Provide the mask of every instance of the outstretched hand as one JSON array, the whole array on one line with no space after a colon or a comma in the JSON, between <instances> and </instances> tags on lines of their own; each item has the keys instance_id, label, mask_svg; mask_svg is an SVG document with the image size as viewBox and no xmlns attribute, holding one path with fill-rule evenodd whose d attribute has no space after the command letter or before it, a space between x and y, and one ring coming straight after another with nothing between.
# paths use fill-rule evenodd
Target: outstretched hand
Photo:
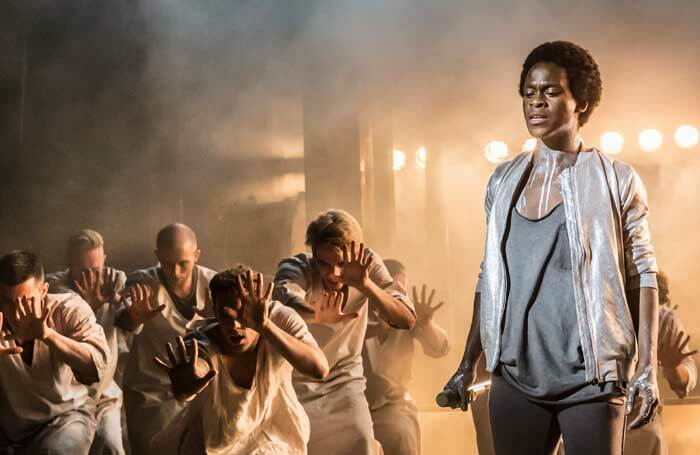
<instances>
[{"instance_id":1,"label":"outstretched hand","mask_svg":"<svg viewBox=\"0 0 700 455\"><path fill-rule=\"evenodd\" d=\"M16 354L18 354L22 353L23 349L21 347L15 346L17 347L10 347L8 348L0 347L0 356ZM0 332L2 332L3 323L4 321L4 317L2 312L0 312Z\"/></svg>"},{"instance_id":2,"label":"outstretched hand","mask_svg":"<svg viewBox=\"0 0 700 455\"><path fill-rule=\"evenodd\" d=\"M356 243L352 240L349 251L347 244L342 247L343 259L343 265L342 280L343 284L350 286L362 291L367 288L370 282L369 273L369 269L373 261L373 257L367 248L365 248L363 243L360 243L359 248L356 248Z\"/></svg>"},{"instance_id":3,"label":"outstretched hand","mask_svg":"<svg viewBox=\"0 0 700 455\"><path fill-rule=\"evenodd\" d=\"M171 366L157 356L152 357L155 364L169 375L174 396L181 401L187 400L192 398L206 388L208 384L212 381L217 374L217 372L208 358L204 358L209 367L206 372L199 361L199 350L197 341L194 339L190 346L189 355L183 337L179 336L177 340L179 352L179 358L176 354L171 343L167 343L166 347Z\"/></svg>"},{"instance_id":4,"label":"outstretched hand","mask_svg":"<svg viewBox=\"0 0 700 455\"><path fill-rule=\"evenodd\" d=\"M148 284L142 284L138 283L128 288L128 294L131 300L131 304L127 309L127 313L131 322L135 325L141 324L153 318L162 312L166 305L153 306L156 302L156 294Z\"/></svg>"},{"instance_id":5,"label":"outstretched hand","mask_svg":"<svg viewBox=\"0 0 700 455\"><path fill-rule=\"evenodd\" d=\"M16 300L15 305L15 317L14 338L20 341L39 340L45 341L54 333L52 319L53 314L58 305L58 302L49 303L47 299L39 299L33 296L28 298L25 295Z\"/></svg>"},{"instance_id":6,"label":"outstretched hand","mask_svg":"<svg viewBox=\"0 0 700 455\"><path fill-rule=\"evenodd\" d=\"M434 306L432 304L436 292L435 288L431 291L430 296L426 299L427 288L424 283L422 287L421 297L419 300L418 295L415 285L412 289L413 297L416 313L416 324L420 325L428 323L432 321L434 313L444 305L443 301Z\"/></svg>"},{"instance_id":7,"label":"outstretched hand","mask_svg":"<svg viewBox=\"0 0 700 455\"><path fill-rule=\"evenodd\" d=\"M676 337L668 343L663 343L660 345L658 357L662 366L665 368L674 368L681 364L685 358L690 357L696 354L699 350L686 350L691 337L682 331L680 331Z\"/></svg>"},{"instance_id":8,"label":"outstretched hand","mask_svg":"<svg viewBox=\"0 0 700 455\"><path fill-rule=\"evenodd\" d=\"M79 295L94 309L96 309L108 302L116 301L118 297L116 290L118 277L116 271L111 268L104 268L100 270L85 270L81 273L81 277L80 281L76 280L73 283L74 288L78 291Z\"/></svg>"},{"instance_id":9,"label":"outstretched hand","mask_svg":"<svg viewBox=\"0 0 700 455\"><path fill-rule=\"evenodd\" d=\"M240 273L237 277L237 285L241 302L241 307L240 312L242 325L261 333L269 322L269 304L271 300L274 287L274 283L270 282L263 294L263 277L262 273L257 273L254 281L252 270L248 270L246 277L245 284Z\"/></svg>"},{"instance_id":10,"label":"outstretched hand","mask_svg":"<svg viewBox=\"0 0 700 455\"><path fill-rule=\"evenodd\" d=\"M315 302L314 307L315 312L314 317L311 321L313 323L330 325L351 320L360 316L357 312L349 313L343 313L342 310L345 294L342 292L327 292L320 301Z\"/></svg>"}]
</instances>

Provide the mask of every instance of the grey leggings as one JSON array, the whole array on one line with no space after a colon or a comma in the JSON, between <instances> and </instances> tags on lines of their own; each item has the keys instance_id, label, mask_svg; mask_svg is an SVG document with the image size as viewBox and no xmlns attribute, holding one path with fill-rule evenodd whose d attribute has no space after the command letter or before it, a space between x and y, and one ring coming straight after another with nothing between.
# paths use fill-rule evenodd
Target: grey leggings
<instances>
[{"instance_id":1,"label":"grey leggings","mask_svg":"<svg viewBox=\"0 0 700 455\"><path fill-rule=\"evenodd\" d=\"M493 374L489 402L489 409L493 440L496 455L549 455L553 453L561 436L563 438L566 455L621 455L623 451L625 418L623 404L616 404L605 401L595 401L563 406L538 404L527 399L524 395L507 384L503 378Z\"/></svg>"}]
</instances>

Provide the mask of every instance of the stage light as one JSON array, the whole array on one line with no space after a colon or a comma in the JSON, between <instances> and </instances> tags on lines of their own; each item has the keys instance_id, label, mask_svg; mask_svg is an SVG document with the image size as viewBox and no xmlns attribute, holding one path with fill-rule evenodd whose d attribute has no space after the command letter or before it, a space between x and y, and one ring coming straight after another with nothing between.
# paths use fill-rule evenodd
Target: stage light
<instances>
[{"instance_id":1,"label":"stage light","mask_svg":"<svg viewBox=\"0 0 700 455\"><path fill-rule=\"evenodd\" d=\"M601 136L600 140L600 144L601 150L605 153L615 155L621 153L624 144L624 140L621 134L616 132L606 132Z\"/></svg>"},{"instance_id":2,"label":"stage light","mask_svg":"<svg viewBox=\"0 0 700 455\"><path fill-rule=\"evenodd\" d=\"M405 167L406 163L406 155L404 151L397 149L393 149L393 171L399 171Z\"/></svg>"},{"instance_id":3,"label":"stage light","mask_svg":"<svg viewBox=\"0 0 700 455\"><path fill-rule=\"evenodd\" d=\"M674 135L674 139L677 145L680 147L688 149L698 144L699 136L698 130L694 127L690 125L684 125L679 127L676 131Z\"/></svg>"},{"instance_id":4,"label":"stage light","mask_svg":"<svg viewBox=\"0 0 700 455\"><path fill-rule=\"evenodd\" d=\"M537 139L535 138L529 138L523 143L522 150L524 152L529 152L534 151L537 145Z\"/></svg>"},{"instance_id":5,"label":"stage light","mask_svg":"<svg viewBox=\"0 0 700 455\"><path fill-rule=\"evenodd\" d=\"M493 163L497 164L503 162L507 158L508 154L508 146L504 142L498 141L492 141L486 146L485 151L485 155L488 160Z\"/></svg>"},{"instance_id":6,"label":"stage light","mask_svg":"<svg viewBox=\"0 0 700 455\"><path fill-rule=\"evenodd\" d=\"M427 152L425 148L426 147L422 147L417 150L416 155L416 163L419 168L424 169L427 167Z\"/></svg>"},{"instance_id":7,"label":"stage light","mask_svg":"<svg viewBox=\"0 0 700 455\"><path fill-rule=\"evenodd\" d=\"M661 133L655 129L647 129L642 131L639 135L639 144L642 150L649 152L657 151L661 147L663 140Z\"/></svg>"}]
</instances>

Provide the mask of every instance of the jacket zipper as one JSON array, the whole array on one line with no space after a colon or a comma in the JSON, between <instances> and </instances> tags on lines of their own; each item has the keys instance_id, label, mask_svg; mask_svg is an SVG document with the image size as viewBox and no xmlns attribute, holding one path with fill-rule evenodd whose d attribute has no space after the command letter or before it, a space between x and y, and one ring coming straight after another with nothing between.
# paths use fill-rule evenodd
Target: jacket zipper
<instances>
[{"instance_id":1,"label":"jacket zipper","mask_svg":"<svg viewBox=\"0 0 700 455\"><path fill-rule=\"evenodd\" d=\"M593 329L591 321L590 306L586 296L581 272L585 263L586 253L583 242L581 240L580 228L578 223L580 215L577 203L578 196L576 188L574 184L575 180L575 168L571 166L570 171L569 185L573 208L576 216L576 236L581 253L581 259L579 265L579 281L578 285L581 290L581 297L583 300L585 310L586 326L588 329L588 339L593 360L594 378L594 383L600 382L598 357L593 338Z\"/></svg>"}]
</instances>

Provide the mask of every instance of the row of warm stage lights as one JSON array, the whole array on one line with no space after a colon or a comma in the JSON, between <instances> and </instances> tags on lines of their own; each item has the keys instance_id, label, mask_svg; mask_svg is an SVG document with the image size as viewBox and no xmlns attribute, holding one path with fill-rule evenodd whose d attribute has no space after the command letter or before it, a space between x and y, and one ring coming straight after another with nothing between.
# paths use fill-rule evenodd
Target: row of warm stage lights
<instances>
[{"instance_id":1,"label":"row of warm stage lights","mask_svg":"<svg viewBox=\"0 0 700 455\"><path fill-rule=\"evenodd\" d=\"M403 150L397 149L393 149L393 171L399 171L405 167L407 163L407 154ZM421 147L416 151L415 158L416 166L421 169L425 169L427 165L427 152L425 147Z\"/></svg>"},{"instance_id":2,"label":"row of warm stage lights","mask_svg":"<svg viewBox=\"0 0 700 455\"><path fill-rule=\"evenodd\" d=\"M698 129L690 125L685 125L678 128L674 135L674 140L677 145L682 148L687 149L694 147L698 144L700 137ZM650 152L654 152L659 150L663 143L663 137L660 131L653 129L647 129L640 133L638 139L639 145L643 151ZM624 143L624 138L619 132L605 132L600 139L600 148L604 153L615 155L622 152ZM501 141L492 141L486 146L485 151L486 158L493 163L499 163L505 161L509 154L508 145ZM533 151L537 142L535 138L529 138L524 143L522 147L522 151Z\"/></svg>"}]
</instances>

